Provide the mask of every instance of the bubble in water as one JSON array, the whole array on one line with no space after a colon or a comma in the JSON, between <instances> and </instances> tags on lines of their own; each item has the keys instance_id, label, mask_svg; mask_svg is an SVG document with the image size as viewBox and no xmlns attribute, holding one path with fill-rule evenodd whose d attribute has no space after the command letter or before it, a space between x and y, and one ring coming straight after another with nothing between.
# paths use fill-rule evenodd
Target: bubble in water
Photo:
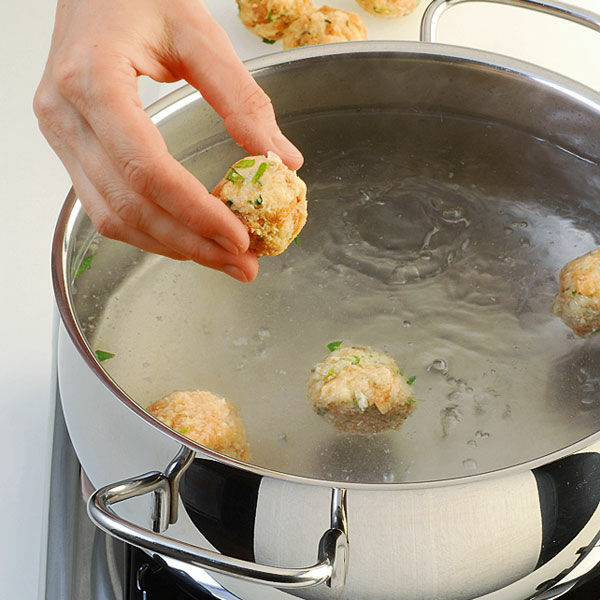
<instances>
[{"instance_id":1,"label":"bubble in water","mask_svg":"<svg viewBox=\"0 0 600 600\"><path fill-rule=\"evenodd\" d=\"M448 371L448 366L446 361L442 359L435 359L426 369L428 372L435 371L442 373L444 376Z\"/></svg>"},{"instance_id":2,"label":"bubble in water","mask_svg":"<svg viewBox=\"0 0 600 600\"><path fill-rule=\"evenodd\" d=\"M450 431L454 426L462 421L462 411L460 407L456 404L451 404L441 410L440 414L441 416L441 421L442 431L443 437L447 437Z\"/></svg>"},{"instance_id":3,"label":"bubble in water","mask_svg":"<svg viewBox=\"0 0 600 600\"><path fill-rule=\"evenodd\" d=\"M504 234L507 236L511 235L513 233L513 229L510 227L506 226L505 228L504 226Z\"/></svg>"},{"instance_id":4,"label":"bubble in water","mask_svg":"<svg viewBox=\"0 0 600 600\"><path fill-rule=\"evenodd\" d=\"M475 460L469 458L462 461L463 468L467 471L470 472L475 472L477 469L477 464Z\"/></svg>"},{"instance_id":5,"label":"bubble in water","mask_svg":"<svg viewBox=\"0 0 600 600\"><path fill-rule=\"evenodd\" d=\"M475 434L475 439L486 439L490 437L490 434L481 430L478 430Z\"/></svg>"},{"instance_id":6,"label":"bubble in water","mask_svg":"<svg viewBox=\"0 0 600 600\"><path fill-rule=\"evenodd\" d=\"M263 327L258 329L258 339L262 341L267 338L270 337L271 334L269 329Z\"/></svg>"},{"instance_id":7,"label":"bubble in water","mask_svg":"<svg viewBox=\"0 0 600 600\"><path fill-rule=\"evenodd\" d=\"M409 327L411 326L411 322L407 320L404 320L403 322L403 326L405 327Z\"/></svg>"},{"instance_id":8,"label":"bubble in water","mask_svg":"<svg viewBox=\"0 0 600 600\"><path fill-rule=\"evenodd\" d=\"M465 392L467 389L467 383L462 379L457 379L456 382L457 390L460 392Z\"/></svg>"}]
</instances>

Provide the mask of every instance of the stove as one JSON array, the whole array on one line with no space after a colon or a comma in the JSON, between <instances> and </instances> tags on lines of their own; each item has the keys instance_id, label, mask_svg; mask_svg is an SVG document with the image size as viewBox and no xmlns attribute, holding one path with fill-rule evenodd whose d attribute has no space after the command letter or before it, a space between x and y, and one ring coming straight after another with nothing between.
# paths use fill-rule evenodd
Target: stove
<instances>
[{"instance_id":1,"label":"stove","mask_svg":"<svg viewBox=\"0 0 600 600\"><path fill-rule=\"evenodd\" d=\"M112 538L96 528L88 518L82 488L81 469L67 431L60 403L57 399L55 414L52 459L46 578L45 579L45 600L255 600L256 588L243 597L228 591L207 572L199 568L183 569L158 557L150 557L147 553ZM542 596L544 600L600 600L600 567L596 567L589 578L560 595ZM296 598L281 592L281 598Z\"/></svg>"}]
</instances>

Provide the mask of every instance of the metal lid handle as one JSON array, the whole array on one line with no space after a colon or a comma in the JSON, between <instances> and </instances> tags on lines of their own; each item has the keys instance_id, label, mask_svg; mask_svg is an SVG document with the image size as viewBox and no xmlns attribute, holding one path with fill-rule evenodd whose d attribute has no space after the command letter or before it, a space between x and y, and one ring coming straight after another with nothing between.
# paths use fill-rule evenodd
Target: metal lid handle
<instances>
[{"instance_id":1,"label":"metal lid handle","mask_svg":"<svg viewBox=\"0 0 600 600\"><path fill-rule=\"evenodd\" d=\"M600 33L600 16L590 11L564 3L546 0L434 0L424 12L421 23L420 40L426 42L435 42L438 22L442 14L447 10L459 4L470 2L486 2L524 8L551 15L588 27Z\"/></svg>"}]
</instances>

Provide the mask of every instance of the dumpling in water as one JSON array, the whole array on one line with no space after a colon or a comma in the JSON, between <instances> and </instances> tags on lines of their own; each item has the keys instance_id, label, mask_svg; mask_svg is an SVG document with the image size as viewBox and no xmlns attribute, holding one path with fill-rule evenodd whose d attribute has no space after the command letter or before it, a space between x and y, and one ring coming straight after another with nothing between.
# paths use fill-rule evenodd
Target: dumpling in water
<instances>
[{"instance_id":1,"label":"dumpling in water","mask_svg":"<svg viewBox=\"0 0 600 600\"><path fill-rule=\"evenodd\" d=\"M231 402L207 391L197 390L185 390L171 393L155 403L150 407L149 412L169 427L196 442L223 454L246 461L250 458L249 448L244 424L236 409Z\"/></svg>"},{"instance_id":2,"label":"dumpling in water","mask_svg":"<svg viewBox=\"0 0 600 600\"><path fill-rule=\"evenodd\" d=\"M285 31L282 40L284 49L288 49L305 46L339 42L367 40L367 30L361 17L354 13L336 9L328 6L322 7L293 21Z\"/></svg>"},{"instance_id":3,"label":"dumpling in water","mask_svg":"<svg viewBox=\"0 0 600 600\"><path fill-rule=\"evenodd\" d=\"M389 355L378 352L370 348L333 343L329 345L331 353L312 370L308 386L308 395L315 411L341 431L368 434L390 429L397 429L414 409L415 401L412 394L411 385L414 378L406 379L395 362Z\"/></svg>"},{"instance_id":4,"label":"dumpling in water","mask_svg":"<svg viewBox=\"0 0 600 600\"><path fill-rule=\"evenodd\" d=\"M559 281L559 292L554 299L552 310L559 317L578 335L582 337L589 334L600 332L600 249L596 249L568 263L561 271Z\"/></svg>"},{"instance_id":5,"label":"dumpling in water","mask_svg":"<svg viewBox=\"0 0 600 600\"><path fill-rule=\"evenodd\" d=\"M250 249L257 257L278 255L283 252L298 235L306 222L307 216L306 185L298 175L286 166L276 154L269 152L267 156L249 156L238 161L231 167L226 175L212 190L212 194L221 199L238 217L247 226L250 236Z\"/></svg>"}]
</instances>

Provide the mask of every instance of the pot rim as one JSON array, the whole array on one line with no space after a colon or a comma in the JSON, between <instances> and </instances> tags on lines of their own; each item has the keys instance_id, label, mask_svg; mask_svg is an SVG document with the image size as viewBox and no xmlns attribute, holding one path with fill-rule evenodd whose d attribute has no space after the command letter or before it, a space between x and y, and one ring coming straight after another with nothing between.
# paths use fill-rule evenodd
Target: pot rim
<instances>
[{"instance_id":1,"label":"pot rim","mask_svg":"<svg viewBox=\"0 0 600 600\"><path fill-rule=\"evenodd\" d=\"M498 469L471 475L428 481L385 483L338 482L281 472L249 463L224 455L191 440L168 427L136 403L104 370L88 344L74 316L72 299L67 278L68 271L67 258L68 242L78 215L85 212L71 186L59 214L53 237L51 252L51 271L55 298L62 322L79 353L89 367L112 394L129 409L165 435L196 452L221 462L256 474L295 483L346 489L407 490L443 487L483 481L493 477L509 476L542 466L582 450L600 440L600 430L574 443L537 458ZM361 41L312 46L277 52L245 61L247 67L254 76L267 69L271 70L295 63L327 59L333 55L374 56L396 54L469 64L535 81L555 89L596 110L600 117L600 93L574 80L533 64L494 53L457 46L436 43L397 41ZM200 93L189 84L185 84L148 106L146 111L156 124L170 114L201 97Z\"/></svg>"}]
</instances>

